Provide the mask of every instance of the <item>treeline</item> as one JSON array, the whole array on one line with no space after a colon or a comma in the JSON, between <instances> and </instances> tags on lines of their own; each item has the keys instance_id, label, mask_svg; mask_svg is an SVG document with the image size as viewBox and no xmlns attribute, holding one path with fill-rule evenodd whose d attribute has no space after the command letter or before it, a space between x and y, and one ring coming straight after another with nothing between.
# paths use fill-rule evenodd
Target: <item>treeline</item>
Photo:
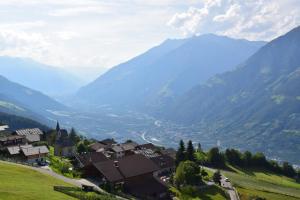
<instances>
[{"instance_id":1,"label":"treeline","mask_svg":"<svg viewBox=\"0 0 300 200\"><path fill-rule=\"evenodd\" d=\"M26 118L10 114L5 114L7 113L0 112L0 124L9 125L9 128L12 130L27 128L39 128L44 131L48 131L49 129L50 128L37 122L33 120Z\"/></svg>"},{"instance_id":2,"label":"treeline","mask_svg":"<svg viewBox=\"0 0 300 200\"><path fill-rule=\"evenodd\" d=\"M243 168L257 168L267 170L275 173L284 175L292 178L296 178L300 182L300 170L297 171L292 165L287 162L280 164L276 161L267 159L264 154L260 152L253 154L249 151L241 152L235 149L227 149L223 152L216 147L212 148L207 152L202 151L200 143L196 151L195 152L192 141L189 141L186 149L183 141L181 139L179 146L176 157L176 164L178 165L180 162L188 160L192 161L196 161L198 164L217 168L224 169L227 167L227 163L231 165L236 166ZM203 156L195 156L198 154Z\"/></svg>"}]
</instances>

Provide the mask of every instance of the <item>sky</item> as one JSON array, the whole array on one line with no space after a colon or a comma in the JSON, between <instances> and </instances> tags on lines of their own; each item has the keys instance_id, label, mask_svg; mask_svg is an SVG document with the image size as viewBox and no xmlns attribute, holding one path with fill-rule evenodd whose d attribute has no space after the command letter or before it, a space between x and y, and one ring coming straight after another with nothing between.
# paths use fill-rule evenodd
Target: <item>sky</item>
<instances>
[{"instance_id":1,"label":"sky","mask_svg":"<svg viewBox=\"0 0 300 200\"><path fill-rule=\"evenodd\" d=\"M87 79L93 79L112 67L144 52L148 49L161 43L168 38L182 38L209 33L224 35L235 38L244 38L250 40L271 40L285 33L300 24L300 0L112 0L0 0L0 55L29 58L50 65L62 68Z\"/></svg>"}]
</instances>

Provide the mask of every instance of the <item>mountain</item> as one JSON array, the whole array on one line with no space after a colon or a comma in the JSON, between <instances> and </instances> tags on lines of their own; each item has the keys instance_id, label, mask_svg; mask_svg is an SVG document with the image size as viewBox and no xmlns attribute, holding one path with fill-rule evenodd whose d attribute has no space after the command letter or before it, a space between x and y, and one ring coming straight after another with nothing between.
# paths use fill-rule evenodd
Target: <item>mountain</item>
<instances>
[{"instance_id":1,"label":"mountain","mask_svg":"<svg viewBox=\"0 0 300 200\"><path fill-rule=\"evenodd\" d=\"M55 111L67 110L68 108L56 101L45 95L40 92L31 89L16 83L10 81L4 77L0 75L0 111L16 115L27 117L44 123L49 122L48 117L52 116L52 112Z\"/></svg>"},{"instance_id":2,"label":"mountain","mask_svg":"<svg viewBox=\"0 0 300 200\"><path fill-rule=\"evenodd\" d=\"M165 118L179 123L199 126L199 130L203 131L209 137L213 137L221 141L226 146L230 146L257 151L265 151L270 156L275 156L299 163L300 145L300 26L286 34L272 41L263 47L235 70L218 75L212 78L207 82L192 89L167 108L163 109L160 115L166 114Z\"/></svg>"},{"instance_id":3,"label":"mountain","mask_svg":"<svg viewBox=\"0 0 300 200\"><path fill-rule=\"evenodd\" d=\"M238 40L211 34L204 35L185 39L167 40L160 45L149 50L143 54L132 59L113 68L90 84L80 89L77 95L77 99L86 103L97 105L107 105L133 108L157 106L168 102L177 96L183 94L196 85L202 83L213 75L229 70L246 59L262 46L265 42L252 42L244 40Z\"/></svg>"},{"instance_id":4,"label":"mountain","mask_svg":"<svg viewBox=\"0 0 300 200\"><path fill-rule=\"evenodd\" d=\"M37 90L51 96L60 96L72 93L76 91L81 85L81 81L76 77L56 67L48 66L34 61L29 59L24 58L20 58L1 56L0 59L0 74L13 81L35 90Z\"/></svg>"},{"instance_id":5,"label":"mountain","mask_svg":"<svg viewBox=\"0 0 300 200\"><path fill-rule=\"evenodd\" d=\"M0 125L3 124L8 125L10 130L22 129L27 128L41 128L39 129L46 131L50 128L40 123L27 118L22 117L14 115L11 115L6 113L0 112ZM1 136L1 132L0 134Z\"/></svg>"}]
</instances>

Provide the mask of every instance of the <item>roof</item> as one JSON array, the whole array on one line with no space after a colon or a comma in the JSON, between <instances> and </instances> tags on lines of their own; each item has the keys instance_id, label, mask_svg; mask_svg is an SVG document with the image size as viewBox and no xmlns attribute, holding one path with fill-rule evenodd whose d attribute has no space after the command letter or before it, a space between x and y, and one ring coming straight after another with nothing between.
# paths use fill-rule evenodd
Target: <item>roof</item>
<instances>
[{"instance_id":1,"label":"roof","mask_svg":"<svg viewBox=\"0 0 300 200\"><path fill-rule=\"evenodd\" d=\"M161 153L165 155L167 155L173 158L174 160L176 157L176 150L172 149L174 148L169 148L167 149L161 150Z\"/></svg>"},{"instance_id":2,"label":"roof","mask_svg":"<svg viewBox=\"0 0 300 200\"><path fill-rule=\"evenodd\" d=\"M1 137L0 140L1 141L3 142L13 140L19 139L23 139L24 137L25 136L14 135L10 135L12 136Z\"/></svg>"},{"instance_id":3,"label":"roof","mask_svg":"<svg viewBox=\"0 0 300 200\"><path fill-rule=\"evenodd\" d=\"M159 169L155 163L149 159L144 156L140 154L136 154L128 156L119 159L116 161L118 161L117 165L118 164L120 170L126 179L127 178L137 176L144 174L151 173L155 171L159 170Z\"/></svg>"},{"instance_id":4,"label":"roof","mask_svg":"<svg viewBox=\"0 0 300 200\"><path fill-rule=\"evenodd\" d=\"M147 144L138 145L138 148L141 149L150 149L154 151L155 151L159 148L157 147L151 143L145 143Z\"/></svg>"},{"instance_id":5,"label":"roof","mask_svg":"<svg viewBox=\"0 0 300 200\"><path fill-rule=\"evenodd\" d=\"M121 144L121 148L122 147L124 151L134 150L138 145L137 143L133 142L129 142Z\"/></svg>"},{"instance_id":6,"label":"roof","mask_svg":"<svg viewBox=\"0 0 300 200\"><path fill-rule=\"evenodd\" d=\"M47 147L45 146L38 146L34 147L22 148L21 149L25 156L28 156L42 154L49 153L49 151Z\"/></svg>"},{"instance_id":7,"label":"roof","mask_svg":"<svg viewBox=\"0 0 300 200\"><path fill-rule=\"evenodd\" d=\"M7 147L7 149L11 156L12 155L16 155L20 153L20 149L23 148L28 148L33 146L31 145L20 145L22 146L17 146Z\"/></svg>"},{"instance_id":8,"label":"roof","mask_svg":"<svg viewBox=\"0 0 300 200\"><path fill-rule=\"evenodd\" d=\"M44 133L38 128L34 128L32 129L22 129L16 130L16 134L19 135L26 135L24 136L29 135L41 135Z\"/></svg>"},{"instance_id":9,"label":"roof","mask_svg":"<svg viewBox=\"0 0 300 200\"><path fill-rule=\"evenodd\" d=\"M171 157L167 155L162 155L160 156L151 158L152 161L161 169L175 167L175 160Z\"/></svg>"},{"instance_id":10,"label":"roof","mask_svg":"<svg viewBox=\"0 0 300 200\"><path fill-rule=\"evenodd\" d=\"M103 162L93 163L93 164L101 173L109 182L115 182L123 180L123 177L117 168L116 168L113 160L108 160Z\"/></svg>"},{"instance_id":11,"label":"roof","mask_svg":"<svg viewBox=\"0 0 300 200\"><path fill-rule=\"evenodd\" d=\"M40 135L26 135L26 138L28 142L35 142L40 141Z\"/></svg>"},{"instance_id":12,"label":"roof","mask_svg":"<svg viewBox=\"0 0 300 200\"><path fill-rule=\"evenodd\" d=\"M151 158L160 156L161 155L155 152L151 149L141 149L139 150L138 150L133 151L137 154L141 154L147 157L147 158Z\"/></svg>"},{"instance_id":13,"label":"roof","mask_svg":"<svg viewBox=\"0 0 300 200\"><path fill-rule=\"evenodd\" d=\"M90 147L92 150L97 151L101 149L103 149L107 147L107 145L97 142L92 144L91 143Z\"/></svg>"},{"instance_id":14,"label":"roof","mask_svg":"<svg viewBox=\"0 0 300 200\"><path fill-rule=\"evenodd\" d=\"M119 145L113 145L111 149L115 152L118 153L118 152L122 152L125 150Z\"/></svg>"},{"instance_id":15,"label":"roof","mask_svg":"<svg viewBox=\"0 0 300 200\"><path fill-rule=\"evenodd\" d=\"M114 161L115 160L110 160L94 163L93 164L102 174L107 180L111 182L115 182L123 180L124 178L128 178L146 174L159 170L159 168L154 162L142 155L136 154L132 155L121 158Z\"/></svg>"},{"instance_id":16,"label":"roof","mask_svg":"<svg viewBox=\"0 0 300 200\"><path fill-rule=\"evenodd\" d=\"M92 163L96 163L104 161L107 161L108 159L103 153L99 152L87 152L89 153L85 153L78 156L78 158L83 165L86 166Z\"/></svg>"}]
</instances>

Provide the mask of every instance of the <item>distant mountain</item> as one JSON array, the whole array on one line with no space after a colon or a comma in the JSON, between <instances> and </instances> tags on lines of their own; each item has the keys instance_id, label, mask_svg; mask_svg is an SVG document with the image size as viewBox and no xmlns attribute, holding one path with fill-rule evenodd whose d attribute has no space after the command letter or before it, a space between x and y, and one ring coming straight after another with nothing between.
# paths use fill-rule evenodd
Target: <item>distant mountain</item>
<instances>
[{"instance_id":1,"label":"distant mountain","mask_svg":"<svg viewBox=\"0 0 300 200\"><path fill-rule=\"evenodd\" d=\"M18 58L2 56L0 58L0 74L13 81L35 90L37 90L51 96L60 96L68 94L73 93L81 86L81 81L76 77L56 67L48 66L34 61L29 59L23 58Z\"/></svg>"},{"instance_id":2,"label":"distant mountain","mask_svg":"<svg viewBox=\"0 0 300 200\"><path fill-rule=\"evenodd\" d=\"M300 145L300 26L283 36L272 41L263 47L235 70L218 75L201 85L193 88L179 99L167 109L163 109L159 115L167 114L167 119L180 123L197 125L205 134L220 140L224 145L237 147L245 149L264 151L270 155L275 155L285 159L289 159L299 163Z\"/></svg>"},{"instance_id":3,"label":"distant mountain","mask_svg":"<svg viewBox=\"0 0 300 200\"><path fill-rule=\"evenodd\" d=\"M46 126L41 124L41 123L34 121L30 119L18 116L0 112L0 124L3 124L8 125L10 130L13 130L27 128L39 128L44 131L50 130L48 129L50 128ZM1 131L0 134L1 136Z\"/></svg>"},{"instance_id":4,"label":"distant mountain","mask_svg":"<svg viewBox=\"0 0 300 200\"><path fill-rule=\"evenodd\" d=\"M32 119L37 120L44 123L49 122L47 118L51 116L53 111L67 110L68 108L56 101L45 95L40 92L31 89L10 81L4 77L0 75L0 111L21 116L28 117Z\"/></svg>"},{"instance_id":5,"label":"distant mountain","mask_svg":"<svg viewBox=\"0 0 300 200\"><path fill-rule=\"evenodd\" d=\"M143 54L132 59L113 68L90 84L80 89L77 95L77 99L95 105L107 105L133 108L157 106L168 102L175 97L184 93L196 85L202 83L215 74L229 70L246 59L266 43L262 42L252 42L244 40L238 40L216 35L209 34L187 39L168 40L158 46L151 49Z\"/></svg>"}]
</instances>

